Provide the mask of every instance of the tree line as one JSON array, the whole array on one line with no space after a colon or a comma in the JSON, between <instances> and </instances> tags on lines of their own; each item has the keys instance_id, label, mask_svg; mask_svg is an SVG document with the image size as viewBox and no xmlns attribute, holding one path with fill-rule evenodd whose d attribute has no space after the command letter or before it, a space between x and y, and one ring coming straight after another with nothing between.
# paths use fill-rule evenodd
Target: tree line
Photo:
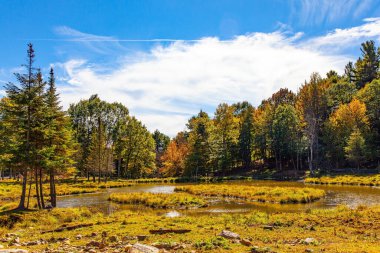
<instances>
[{"instance_id":1,"label":"tree line","mask_svg":"<svg viewBox=\"0 0 380 253\"><path fill-rule=\"evenodd\" d=\"M164 177L169 176L183 177L220 176L241 173L250 169L270 169L280 172L309 170L312 174L319 170L330 170L336 168L378 167L380 162L380 76L379 71L380 51L372 40L361 44L361 55L355 63L348 62L343 75L331 70L324 78L315 72L295 93L285 88L278 91L255 108L247 101L229 105L225 103L220 104L212 117L202 110L188 120L186 131L180 132L172 139L157 130L153 134L137 119L129 114L128 108L124 104L104 102L96 95L73 104L65 112L61 106L56 88L54 71L52 67L45 81L41 70L35 67L35 53L32 45L28 44L27 57L23 73L15 73L17 82L5 84L6 95L0 100L0 172L18 176L23 181L19 209L28 208L31 194L36 195L38 208L56 205L56 177L79 176L99 182L114 178ZM44 193L45 182L48 186L49 194Z\"/></svg>"},{"instance_id":2,"label":"tree line","mask_svg":"<svg viewBox=\"0 0 380 253\"><path fill-rule=\"evenodd\" d=\"M248 102L237 103L230 105L224 103L219 105L212 118L203 110L189 120L186 131L180 133L168 143L168 148L162 156L161 172L167 176L205 176L238 174L245 169L273 169L278 172L308 170L312 173L318 171L328 171L333 169L352 168L356 169L360 167L375 168L380 166L380 49L376 47L373 40L361 44L361 55L355 63L350 62L346 65L344 74L340 75L334 71L329 71L324 78L317 73L313 73L308 81L303 84L296 93L285 88L278 91L255 108Z\"/></svg>"}]
</instances>

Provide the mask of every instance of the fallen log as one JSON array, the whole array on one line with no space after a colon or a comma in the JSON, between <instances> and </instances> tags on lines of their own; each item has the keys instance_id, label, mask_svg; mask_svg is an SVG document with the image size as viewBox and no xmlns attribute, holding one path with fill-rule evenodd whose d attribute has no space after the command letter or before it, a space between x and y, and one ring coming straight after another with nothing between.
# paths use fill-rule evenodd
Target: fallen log
<instances>
[{"instance_id":1,"label":"fallen log","mask_svg":"<svg viewBox=\"0 0 380 253\"><path fill-rule=\"evenodd\" d=\"M95 225L92 223L88 223L90 224L79 224L70 226L64 225L56 229L45 231L40 232L42 233L42 234L54 232L61 232L67 230L69 231L74 230L80 228L89 227Z\"/></svg>"},{"instance_id":2,"label":"fallen log","mask_svg":"<svg viewBox=\"0 0 380 253\"><path fill-rule=\"evenodd\" d=\"M188 229L159 229L157 230L149 230L149 233L154 234L165 234L169 233L182 234L187 233L192 231Z\"/></svg>"}]
</instances>

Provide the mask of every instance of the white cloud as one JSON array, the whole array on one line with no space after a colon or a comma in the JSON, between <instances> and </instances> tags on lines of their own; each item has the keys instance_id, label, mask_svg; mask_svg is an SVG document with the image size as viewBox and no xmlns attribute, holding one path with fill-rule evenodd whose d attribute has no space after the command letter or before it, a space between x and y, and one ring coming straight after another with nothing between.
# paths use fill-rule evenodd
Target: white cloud
<instances>
[{"instance_id":1,"label":"white cloud","mask_svg":"<svg viewBox=\"0 0 380 253\"><path fill-rule=\"evenodd\" d=\"M324 36L311 39L304 44L310 47L327 50L328 49L340 50L344 49L353 45L357 46L366 39L371 38L380 41L380 18L368 18L364 20L364 24L360 26L344 29L336 29Z\"/></svg>"},{"instance_id":2,"label":"white cloud","mask_svg":"<svg viewBox=\"0 0 380 253\"><path fill-rule=\"evenodd\" d=\"M361 1L353 0L302 0L298 1L293 1L293 16L296 16L302 24L307 25L312 25L324 23L326 22L329 23L341 20L348 17L353 18L359 18L369 10L373 4L373 0L359 0Z\"/></svg>"},{"instance_id":3,"label":"white cloud","mask_svg":"<svg viewBox=\"0 0 380 253\"><path fill-rule=\"evenodd\" d=\"M281 32L267 33L255 33L237 37L229 41L221 41L217 38L204 38L194 42L175 42L167 46L155 46L149 52L136 54L135 58L128 58L112 71L105 73L99 73L85 59L74 59L57 66L64 70L66 74L60 86L61 97L67 109L68 103L73 103L96 93L104 100L121 102L128 106L132 114L144 122L150 130L158 129L172 136L184 129L187 119L203 108L212 112L219 103L224 102L231 103L246 100L256 105L283 86L295 91L314 71L323 74L332 69L341 72L345 64L352 59L340 51L327 49L331 44L338 48L345 48L347 44L354 43L358 47L357 41L380 36L378 25L379 19L367 20L362 26L341 30L336 30L326 35L308 40L301 40L302 33L298 33L292 36Z\"/></svg>"}]
</instances>

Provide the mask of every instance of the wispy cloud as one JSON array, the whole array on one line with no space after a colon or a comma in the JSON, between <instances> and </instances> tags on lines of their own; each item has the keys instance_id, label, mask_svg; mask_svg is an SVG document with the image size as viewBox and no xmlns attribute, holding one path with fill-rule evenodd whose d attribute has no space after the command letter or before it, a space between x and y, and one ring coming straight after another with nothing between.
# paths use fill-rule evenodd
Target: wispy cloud
<instances>
[{"instance_id":1,"label":"wispy cloud","mask_svg":"<svg viewBox=\"0 0 380 253\"><path fill-rule=\"evenodd\" d=\"M66 41L77 42L82 44L91 50L97 53L102 54L109 54L113 50L119 50L119 51L125 48L120 44L118 39L111 36L101 36L82 32L66 26L60 26L55 28L55 33L62 38L56 39L39 39L43 40Z\"/></svg>"},{"instance_id":2,"label":"wispy cloud","mask_svg":"<svg viewBox=\"0 0 380 253\"><path fill-rule=\"evenodd\" d=\"M358 45L366 39L370 38L375 40L380 41L380 18L378 17L376 18L368 18L363 20L364 24L363 25L345 29L336 29L324 36L313 38L305 42L305 45L312 48L316 48L320 50L329 50L340 51L346 48Z\"/></svg>"},{"instance_id":3,"label":"wispy cloud","mask_svg":"<svg viewBox=\"0 0 380 253\"><path fill-rule=\"evenodd\" d=\"M304 25L314 25L321 24L327 22L335 22L343 19L348 17L355 18L360 18L373 5L373 0L359 0L361 1L353 0L301 0L299 1L293 1L293 8L292 12L294 17Z\"/></svg>"}]
</instances>

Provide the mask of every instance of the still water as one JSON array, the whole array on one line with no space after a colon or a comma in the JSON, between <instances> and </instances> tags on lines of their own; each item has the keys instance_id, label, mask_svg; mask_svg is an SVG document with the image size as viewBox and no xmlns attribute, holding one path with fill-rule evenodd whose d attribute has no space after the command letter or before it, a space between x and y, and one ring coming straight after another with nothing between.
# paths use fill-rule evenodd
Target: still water
<instances>
[{"instance_id":1,"label":"still water","mask_svg":"<svg viewBox=\"0 0 380 253\"><path fill-rule=\"evenodd\" d=\"M309 209L320 208L331 208L341 204L347 205L350 207L355 207L359 205L373 205L380 204L380 187L350 186L305 185L303 182L285 182L262 180L256 180L252 181L234 181L224 183L232 185L236 184L241 185L265 186L274 187L278 186L301 187L311 187L325 190L327 194L325 198L312 203L304 204L268 204L255 202L249 203L240 200L232 199L221 199L212 198L208 207L188 210L180 209L161 210L157 211L140 205L121 205L108 201L109 193L118 192L141 192L164 193L170 194L174 192L175 184L144 184L128 187L108 189L98 193L75 195L59 197L57 202L58 207L80 207L84 206L99 210L105 213L109 214L117 210L125 209L150 212L154 212L160 215L165 215L169 217L174 217L182 215L207 215L219 213L242 213L257 210L267 212L302 212Z\"/></svg>"}]
</instances>

